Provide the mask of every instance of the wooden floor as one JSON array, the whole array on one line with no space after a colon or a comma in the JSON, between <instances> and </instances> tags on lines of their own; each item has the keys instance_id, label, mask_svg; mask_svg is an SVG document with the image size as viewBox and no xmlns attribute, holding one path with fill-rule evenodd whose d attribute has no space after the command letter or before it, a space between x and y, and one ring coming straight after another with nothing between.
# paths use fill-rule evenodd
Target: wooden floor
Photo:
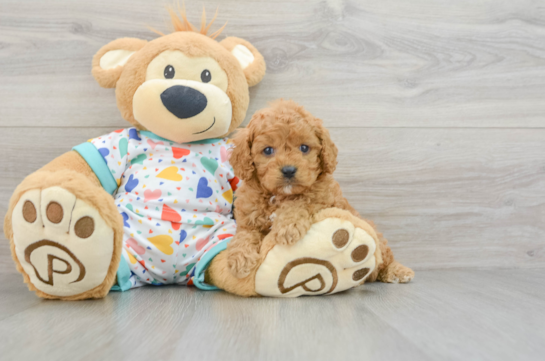
<instances>
[{"instance_id":1,"label":"wooden floor","mask_svg":"<svg viewBox=\"0 0 545 361\"><path fill-rule=\"evenodd\" d=\"M272 359L535 360L545 358L545 48L545 0L300 0L278 1L223 0L186 1L189 18L198 22L203 4L210 14L219 5L219 16L214 29L228 21L224 34L245 38L264 54L268 69L263 82L252 89L249 115L278 97L292 98L324 120L339 148L339 165L335 174L350 202L385 233L398 259L417 270L416 283L405 286L374 285L333 297L293 300L244 300L222 293L208 293L178 288L142 289L96 301L69 303L40 301L27 291L14 270L6 239L0 234L0 307L0 359L185 359ZM100 47L118 37L154 38L147 25L167 32L165 0L0 0L0 219L5 216L10 195L24 177L77 144L128 125L119 115L113 89L100 89L91 75L91 58Z\"/></svg>"},{"instance_id":2,"label":"wooden floor","mask_svg":"<svg viewBox=\"0 0 545 361\"><path fill-rule=\"evenodd\" d=\"M233 360L241 361L248 360L398 360L411 361L464 360L519 361L542 360L545 353L545 273L528 270L471 271L467 270L420 271L413 284L401 285L369 284L354 290L332 296L294 299L244 299L221 292L205 292L183 287L142 288L122 293L111 293L106 299L95 301L63 302L40 300L28 292L18 276L10 278L0 284L0 355L2 360Z\"/></svg>"}]
</instances>

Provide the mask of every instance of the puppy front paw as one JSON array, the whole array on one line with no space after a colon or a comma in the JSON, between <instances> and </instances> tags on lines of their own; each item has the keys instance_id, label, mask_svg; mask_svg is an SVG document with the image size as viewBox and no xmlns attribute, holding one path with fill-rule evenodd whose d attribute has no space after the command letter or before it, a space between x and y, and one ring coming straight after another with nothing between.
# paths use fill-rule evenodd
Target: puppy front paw
<instances>
[{"instance_id":1,"label":"puppy front paw","mask_svg":"<svg viewBox=\"0 0 545 361\"><path fill-rule=\"evenodd\" d=\"M311 225L309 220L303 219L295 223L289 223L283 226L279 225L276 227L273 226L273 232L275 236L277 243L283 245L290 245L295 243L301 239L309 230Z\"/></svg>"},{"instance_id":2,"label":"puppy front paw","mask_svg":"<svg viewBox=\"0 0 545 361\"><path fill-rule=\"evenodd\" d=\"M259 260L259 254L250 252L246 249L228 249L227 260L229 270L235 277L239 278L243 278L247 277L250 273L256 266Z\"/></svg>"}]
</instances>

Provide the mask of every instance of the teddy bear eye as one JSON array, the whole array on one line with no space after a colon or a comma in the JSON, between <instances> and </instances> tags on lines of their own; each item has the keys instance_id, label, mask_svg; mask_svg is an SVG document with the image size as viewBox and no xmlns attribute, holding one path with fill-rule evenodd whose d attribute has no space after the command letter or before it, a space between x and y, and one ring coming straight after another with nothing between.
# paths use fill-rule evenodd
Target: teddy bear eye
<instances>
[{"instance_id":1,"label":"teddy bear eye","mask_svg":"<svg viewBox=\"0 0 545 361\"><path fill-rule=\"evenodd\" d=\"M270 147L268 147L263 150L263 154L269 156L273 154L274 154L274 148Z\"/></svg>"},{"instance_id":2,"label":"teddy bear eye","mask_svg":"<svg viewBox=\"0 0 545 361\"><path fill-rule=\"evenodd\" d=\"M308 153L310 151L310 147L307 145L304 144L300 146L300 151L303 153Z\"/></svg>"},{"instance_id":3,"label":"teddy bear eye","mask_svg":"<svg viewBox=\"0 0 545 361\"><path fill-rule=\"evenodd\" d=\"M202 82L207 83L211 81L211 74L209 70L208 69L204 69L201 74L201 78Z\"/></svg>"},{"instance_id":4,"label":"teddy bear eye","mask_svg":"<svg viewBox=\"0 0 545 361\"><path fill-rule=\"evenodd\" d=\"M175 74L175 70L173 66L169 65L167 65L164 70L164 77L167 79L171 79L173 78Z\"/></svg>"}]
</instances>

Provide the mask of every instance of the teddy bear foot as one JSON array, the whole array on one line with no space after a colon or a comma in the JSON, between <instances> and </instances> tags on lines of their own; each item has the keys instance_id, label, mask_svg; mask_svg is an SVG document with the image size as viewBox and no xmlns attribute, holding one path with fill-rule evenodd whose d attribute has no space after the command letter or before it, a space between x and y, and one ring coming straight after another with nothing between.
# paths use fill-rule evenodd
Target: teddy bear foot
<instances>
[{"instance_id":1,"label":"teddy bear foot","mask_svg":"<svg viewBox=\"0 0 545 361\"><path fill-rule=\"evenodd\" d=\"M375 239L365 230L355 226L352 222L338 218L327 218L312 225L307 234L295 244L290 246L282 245L277 245L270 250L257 272L255 278L256 291L259 295L277 297L296 297L304 295L320 295L337 293L359 285L372 273L376 265L375 251L376 247Z\"/></svg>"},{"instance_id":2,"label":"teddy bear foot","mask_svg":"<svg viewBox=\"0 0 545 361\"><path fill-rule=\"evenodd\" d=\"M106 296L115 276L114 261L114 231L99 214L95 208L61 187L55 186L50 188L29 190L21 196L12 213L12 226L13 230L12 245L13 258L20 264L19 269L24 275L30 289L36 291L39 296L46 298L71 299L96 298Z\"/></svg>"}]
</instances>

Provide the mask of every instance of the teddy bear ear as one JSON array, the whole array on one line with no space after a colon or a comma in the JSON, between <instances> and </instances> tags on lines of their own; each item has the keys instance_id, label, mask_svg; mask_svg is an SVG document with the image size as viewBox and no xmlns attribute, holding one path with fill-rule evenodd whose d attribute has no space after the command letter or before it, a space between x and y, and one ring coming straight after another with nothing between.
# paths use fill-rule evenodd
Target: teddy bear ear
<instances>
[{"instance_id":1,"label":"teddy bear ear","mask_svg":"<svg viewBox=\"0 0 545 361\"><path fill-rule=\"evenodd\" d=\"M131 56L147 44L147 41L135 38L121 38L113 41L104 46L94 55L92 65L92 73L99 85L105 88L113 88L120 77L125 64Z\"/></svg>"},{"instance_id":2,"label":"teddy bear ear","mask_svg":"<svg viewBox=\"0 0 545 361\"><path fill-rule=\"evenodd\" d=\"M265 74L266 70L266 65L263 57L255 47L247 41L243 39L235 37L227 37L219 43L222 45L237 59L243 70L249 86L254 86L260 82Z\"/></svg>"}]
</instances>

